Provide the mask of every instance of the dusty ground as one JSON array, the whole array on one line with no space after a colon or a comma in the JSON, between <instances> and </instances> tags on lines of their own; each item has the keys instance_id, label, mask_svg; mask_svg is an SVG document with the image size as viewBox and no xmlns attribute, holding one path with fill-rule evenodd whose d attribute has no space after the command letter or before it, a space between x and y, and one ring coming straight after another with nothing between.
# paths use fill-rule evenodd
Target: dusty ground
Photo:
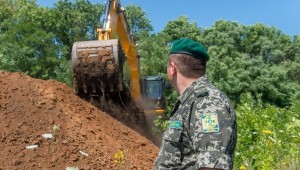
<instances>
[{"instance_id":1,"label":"dusty ground","mask_svg":"<svg viewBox=\"0 0 300 170\"><path fill-rule=\"evenodd\" d=\"M0 169L65 169L68 167L78 167L78 169L152 169L156 157L158 153L158 149L152 142L95 107L76 96L71 89L67 85L53 81L48 81L33 79L21 73L9 73L0 71ZM55 138L47 139L42 136L44 134L52 134ZM37 145L38 147L34 149L26 149L26 146Z\"/></svg>"}]
</instances>

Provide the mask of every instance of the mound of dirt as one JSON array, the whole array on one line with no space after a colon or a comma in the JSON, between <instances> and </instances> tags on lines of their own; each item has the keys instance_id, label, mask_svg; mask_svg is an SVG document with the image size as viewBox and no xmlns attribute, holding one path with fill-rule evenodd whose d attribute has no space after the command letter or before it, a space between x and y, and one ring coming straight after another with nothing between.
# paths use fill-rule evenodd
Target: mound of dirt
<instances>
[{"instance_id":1,"label":"mound of dirt","mask_svg":"<svg viewBox=\"0 0 300 170\"><path fill-rule=\"evenodd\" d=\"M104 112L101 111L91 104L82 100L74 94L71 88L64 84L54 81L48 80L48 81L31 78L21 73L9 73L0 71L0 151L0 169L67 169L72 167L79 169L152 169L156 157L158 153L158 148L150 141L138 133L119 122Z\"/></svg>"}]
</instances>

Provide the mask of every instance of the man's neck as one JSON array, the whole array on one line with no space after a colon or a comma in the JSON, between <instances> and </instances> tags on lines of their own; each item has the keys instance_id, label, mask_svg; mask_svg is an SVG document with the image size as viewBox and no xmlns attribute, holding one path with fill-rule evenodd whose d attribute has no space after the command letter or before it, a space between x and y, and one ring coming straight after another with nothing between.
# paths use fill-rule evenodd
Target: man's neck
<instances>
[{"instance_id":1,"label":"man's neck","mask_svg":"<svg viewBox=\"0 0 300 170\"><path fill-rule=\"evenodd\" d=\"M188 87L197 79L195 78L188 78L181 76L183 75L178 75L177 80L177 89L180 95L184 94L183 93L186 89Z\"/></svg>"}]
</instances>

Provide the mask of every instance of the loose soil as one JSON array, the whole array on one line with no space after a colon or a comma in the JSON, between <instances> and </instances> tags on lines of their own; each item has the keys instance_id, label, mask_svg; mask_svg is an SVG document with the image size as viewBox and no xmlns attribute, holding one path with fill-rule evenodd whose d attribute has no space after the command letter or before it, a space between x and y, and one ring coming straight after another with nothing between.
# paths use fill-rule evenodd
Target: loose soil
<instances>
[{"instance_id":1,"label":"loose soil","mask_svg":"<svg viewBox=\"0 0 300 170\"><path fill-rule=\"evenodd\" d=\"M0 161L0 170L13 169L67 169L67 167L77 167L80 169L153 169L153 165L159 149L149 140L131 128L128 127L108 114L100 110L90 103L83 100L74 94L73 90L65 84L50 80L44 80L34 79L22 73L9 73L0 71ZM54 137L50 139L43 138L43 134L52 134ZM37 147L33 149L26 149L27 146L36 145Z\"/></svg>"}]
</instances>

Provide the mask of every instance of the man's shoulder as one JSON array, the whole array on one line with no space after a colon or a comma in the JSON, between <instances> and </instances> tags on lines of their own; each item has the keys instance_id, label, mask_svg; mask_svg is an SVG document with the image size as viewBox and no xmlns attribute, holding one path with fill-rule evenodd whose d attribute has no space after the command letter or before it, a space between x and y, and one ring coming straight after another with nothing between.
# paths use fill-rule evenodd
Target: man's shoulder
<instances>
[{"instance_id":1,"label":"man's shoulder","mask_svg":"<svg viewBox=\"0 0 300 170\"><path fill-rule=\"evenodd\" d=\"M224 105L229 105L231 103L229 98L228 97L223 91L216 87L212 84L210 82L206 81L206 83L202 83L201 85L194 89L194 93L193 98L199 98L201 101L203 97L204 98L211 100L209 101L220 103L220 102L226 104Z\"/></svg>"}]
</instances>

